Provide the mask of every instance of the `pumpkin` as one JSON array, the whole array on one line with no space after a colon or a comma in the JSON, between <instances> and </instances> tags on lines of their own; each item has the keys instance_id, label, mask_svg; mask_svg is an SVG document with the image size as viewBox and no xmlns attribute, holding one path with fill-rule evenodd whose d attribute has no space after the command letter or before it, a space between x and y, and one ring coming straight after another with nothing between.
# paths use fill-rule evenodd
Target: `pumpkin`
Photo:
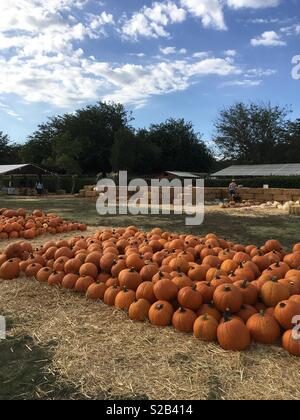
<instances>
[{"instance_id":1,"label":"pumpkin","mask_svg":"<svg viewBox=\"0 0 300 420\"><path fill-rule=\"evenodd\" d=\"M158 271L159 270L157 264L151 263L150 263L143 266L140 272L140 275L143 282L147 281L151 281L153 277Z\"/></svg>"},{"instance_id":2,"label":"pumpkin","mask_svg":"<svg viewBox=\"0 0 300 420\"><path fill-rule=\"evenodd\" d=\"M136 291L139 285L141 284L142 280L140 274L132 268L130 269L126 269L121 271L118 277L119 282L121 287L126 287L129 289Z\"/></svg>"},{"instance_id":3,"label":"pumpkin","mask_svg":"<svg viewBox=\"0 0 300 420\"><path fill-rule=\"evenodd\" d=\"M192 280L186 275L182 273L176 273L175 277L171 280L175 283L179 290L188 286L190 286L190 288L193 284Z\"/></svg>"},{"instance_id":4,"label":"pumpkin","mask_svg":"<svg viewBox=\"0 0 300 420\"><path fill-rule=\"evenodd\" d=\"M208 303L212 301L215 288L208 282L198 282L196 285L196 289L199 291L202 296L203 303Z\"/></svg>"},{"instance_id":5,"label":"pumpkin","mask_svg":"<svg viewBox=\"0 0 300 420\"><path fill-rule=\"evenodd\" d=\"M18 262L12 259L9 259L11 260L6 261L1 265L0 270L0 279L7 280L12 280L19 277L20 273L20 269L19 264Z\"/></svg>"},{"instance_id":6,"label":"pumpkin","mask_svg":"<svg viewBox=\"0 0 300 420\"><path fill-rule=\"evenodd\" d=\"M181 332L185 332L188 333L193 331L193 327L194 323L197 318L196 314L191 310L186 308L181 307L180 306L178 310L174 312L172 319L172 324L175 329Z\"/></svg>"},{"instance_id":7,"label":"pumpkin","mask_svg":"<svg viewBox=\"0 0 300 420\"><path fill-rule=\"evenodd\" d=\"M48 284L51 286L60 286L63 279L65 275L65 273L63 272L58 272L55 271L49 276L48 280Z\"/></svg>"},{"instance_id":8,"label":"pumpkin","mask_svg":"<svg viewBox=\"0 0 300 420\"><path fill-rule=\"evenodd\" d=\"M211 282L214 278L219 277L226 276L226 272L223 271L217 268L213 267L207 271L206 277L206 281L207 281Z\"/></svg>"},{"instance_id":9,"label":"pumpkin","mask_svg":"<svg viewBox=\"0 0 300 420\"><path fill-rule=\"evenodd\" d=\"M128 312L130 319L137 321L143 322L147 320L149 312L151 305L148 300L144 299L137 299L139 300L133 302L130 306Z\"/></svg>"},{"instance_id":10,"label":"pumpkin","mask_svg":"<svg viewBox=\"0 0 300 420\"><path fill-rule=\"evenodd\" d=\"M42 265L37 263L34 263L30 264L26 267L25 272L26 277L36 277L37 273L42 269Z\"/></svg>"},{"instance_id":11,"label":"pumpkin","mask_svg":"<svg viewBox=\"0 0 300 420\"><path fill-rule=\"evenodd\" d=\"M212 342L216 341L217 337L218 322L215 318L211 316L206 313L206 314L203 315L197 318L194 324L193 328L194 336L199 339L208 342Z\"/></svg>"},{"instance_id":12,"label":"pumpkin","mask_svg":"<svg viewBox=\"0 0 300 420\"><path fill-rule=\"evenodd\" d=\"M21 257L23 251L21 245L18 243L14 243L10 244L5 248L4 253L7 257L9 259L11 259L17 257Z\"/></svg>"},{"instance_id":13,"label":"pumpkin","mask_svg":"<svg viewBox=\"0 0 300 420\"><path fill-rule=\"evenodd\" d=\"M293 280L284 278L285 279L280 279L278 282L287 286L290 292L290 295L296 295L300 294L300 283L294 282Z\"/></svg>"},{"instance_id":14,"label":"pumpkin","mask_svg":"<svg viewBox=\"0 0 300 420\"><path fill-rule=\"evenodd\" d=\"M53 270L47 267L43 267L37 272L36 277L37 281L41 282L42 283L47 283L48 281L49 276L52 274Z\"/></svg>"},{"instance_id":15,"label":"pumpkin","mask_svg":"<svg viewBox=\"0 0 300 420\"><path fill-rule=\"evenodd\" d=\"M264 248L266 253L273 251L277 251L280 252L283 248L279 241L272 239L270 240L269 240L265 243Z\"/></svg>"},{"instance_id":16,"label":"pumpkin","mask_svg":"<svg viewBox=\"0 0 300 420\"><path fill-rule=\"evenodd\" d=\"M65 271L64 269L65 263L69 260L68 257L62 257L54 261L53 268L56 271Z\"/></svg>"},{"instance_id":17,"label":"pumpkin","mask_svg":"<svg viewBox=\"0 0 300 420\"><path fill-rule=\"evenodd\" d=\"M217 331L217 338L220 345L224 350L242 351L249 347L251 343L251 339L249 331L245 325L242 320L232 318L227 312L224 317L224 322L219 325Z\"/></svg>"},{"instance_id":18,"label":"pumpkin","mask_svg":"<svg viewBox=\"0 0 300 420\"><path fill-rule=\"evenodd\" d=\"M210 282L211 286L215 289L220 286L226 284L230 283L230 277L226 276L217 276Z\"/></svg>"},{"instance_id":19,"label":"pumpkin","mask_svg":"<svg viewBox=\"0 0 300 420\"><path fill-rule=\"evenodd\" d=\"M286 330L292 329L293 325L294 325L293 320L294 317L298 316L300 321L300 304L291 300L286 300L281 302L275 307L274 316L275 318L281 326L282 327Z\"/></svg>"},{"instance_id":20,"label":"pumpkin","mask_svg":"<svg viewBox=\"0 0 300 420\"><path fill-rule=\"evenodd\" d=\"M206 278L207 271L209 270L209 266L203 265L193 264L189 269L188 273L188 277L193 281L204 281Z\"/></svg>"},{"instance_id":21,"label":"pumpkin","mask_svg":"<svg viewBox=\"0 0 300 420\"><path fill-rule=\"evenodd\" d=\"M242 281L243 280L234 283L234 284L239 290L242 294L244 304L252 305L257 302L258 293L258 289L246 280Z\"/></svg>"},{"instance_id":22,"label":"pumpkin","mask_svg":"<svg viewBox=\"0 0 300 420\"><path fill-rule=\"evenodd\" d=\"M54 255L54 258L55 260L61 257L68 257L69 259L74 257L74 253L70 248L66 247L62 247L58 249L57 250Z\"/></svg>"},{"instance_id":23,"label":"pumpkin","mask_svg":"<svg viewBox=\"0 0 300 420\"><path fill-rule=\"evenodd\" d=\"M95 280L98 274L98 269L96 265L92 263L84 263L84 264L80 266L79 273L80 277L87 276L91 277Z\"/></svg>"},{"instance_id":24,"label":"pumpkin","mask_svg":"<svg viewBox=\"0 0 300 420\"><path fill-rule=\"evenodd\" d=\"M154 284L153 290L154 294L157 299L158 300L162 300L171 302L176 299L178 292L178 286L172 281L168 279L163 279Z\"/></svg>"},{"instance_id":25,"label":"pumpkin","mask_svg":"<svg viewBox=\"0 0 300 420\"><path fill-rule=\"evenodd\" d=\"M300 295L294 295L290 297L289 300L300 304Z\"/></svg>"},{"instance_id":26,"label":"pumpkin","mask_svg":"<svg viewBox=\"0 0 300 420\"><path fill-rule=\"evenodd\" d=\"M226 274L230 274L230 273L235 271L238 268L239 264L237 262L230 259L229 260L225 260L221 265L220 269L226 273Z\"/></svg>"},{"instance_id":27,"label":"pumpkin","mask_svg":"<svg viewBox=\"0 0 300 420\"><path fill-rule=\"evenodd\" d=\"M252 262L255 263L260 270L261 272L268 268L270 266L270 262L269 258L265 255L257 255L252 258Z\"/></svg>"},{"instance_id":28,"label":"pumpkin","mask_svg":"<svg viewBox=\"0 0 300 420\"><path fill-rule=\"evenodd\" d=\"M77 258L74 258L67 260L64 265L64 270L66 274L79 274L80 267L82 266L82 262Z\"/></svg>"},{"instance_id":29,"label":"pumpkin","mask_svg":"<svg viewBox=\"0 0 300 420\"><path fill-rule=\"evenodd\" d=\"M150 307L149 314L149 319L151 324L158 326L166 326L170 325L174 311L173 307L169 302L165 301L157 301Z\"/></svg>"},{"instance_id":30,"label":"pumpkin","mask_svg":"<svg viewBox=\"0 0 300 420\"><path fill-rule=\"evenodd\" d=\"M104 294L104 296L103 300L105 304L110 306L114 306L116 297L119 292L121 289L119 286L115 285L108 287Z\"/></svg>"},{"instance_id":31,"label":"pumpkin","mask_svg":"<svg viewBox=\"0 0 300 420\"><path fill-rule=\"evenodd\" d=\"M110 273L116 257L117 256L113 253L107 253L103 255L100 260L100 269L107 273Z\"/></svg>"},{"instance_id":32,"label":"pumpkin","mask_svg":"<svg viewBox=\"0 0 300 420\"><path fill-rule=\"evenodd\" d=\"M211 267L216 268L220 268L222 262L217 256L213 255L209 255L205 257L202 262L203 265L209 265Z\"/></svg>"},{"instance_id":33,"label":"pumpkin","mask_svg":"<svg viewBox=\"0 0 300 420\"><path fill-rule=\"evenodd\" d=\"M275 307L280 301L284 300L289 299L290 295L290 292L288 287L278 282L278 281L274 279L272 280L267 282L262 286L261 291L261 295L264 303L269 307Z\"/></svg>"},{"instance_id":34,"label":"pumpkin","mask_svg":"<svg viewBox=\"0 0 300 420\"><path fill-rule=\"evenodd\" d=\"M184 258L180 257L175 257L170 261L169 265L173 271L176 271L186 273L189 271L189 265L188 261Z\"/></svg>"},{"instance_id":35,"label":"pumpkin","mask_svg":"<svg viewBox=\"0 0 300 420\"><path fill-rule=\"evenodd\" d=\"M134 253L132 254L127 256L126 259L126 264L127 268L134 268L138 273L143 268L145 264L144 259L139 255Z\"/></svg>"},{"instance_id":36,"label":"pumpkin","mask_svg":"<svg viewBox=\"0 0 300 420\"><path fill-rule=\"evenodd\" d=\"M249 318L246 325L254 341L258 343L267 344L273 344L279 339L281 334L279 325L273 316L265 313L265 311L261 311L260 313L256 314Z\"/></svg>"},{"instance_id":37,"label":"pumpkin","mask_svg":"<svg viewBox=\"0 0 300 420\"><path fill-rule=\"evenodd\" d=\"M195 310L199 309L203 302L202 296L200 292L198 291L196 286L188 286L179 290L177 298L179 305L183 307L188 309Z\"/></svg>"},{"instance_id":38,"label":"pumpkin","mask_svg":"<svg viewBox=\"0 0 300 420\"><path fill-rule=\"evenodd\" d=\"M298 269L296 268L300 267L300 251L289 254L284 257L284 262L288 264L289 267L293 269Z\"/></svg>"},{"instance_id":39,"label":"pumpkin","mask_svg":"<svg viewBox=\"0 0 300 420\"><path fill-rule=\"evenodd\" d=\"M238 317L242 319L245 324L247 323L248 319L252 316L257 313L257 309L252 306L247 304L243 304L240 310L237 314Z\"/></svg>"},{"instance_id":40,"label":"pumpkin","mask_svg":"<svg viewBox=\"0 0 300 420\"><path fill-rule=\"evenodd\" d=\"M198 317L199 316L206 314L207 314L213 317L219 322L222 317L221 313L218 311L213 302L210 303L202 305L196 313Z\"/></svg>"},{"instance_id":41,"label":"pumpkin","mask_svg":"<svg viewBox=\"0 0 300 420\"><path fill-rule=\"evenodd\" d=\"M284 333L284 334L282 338L282 347L292 355L299 357L300 357L300 335L298 331L298 333L293 330L289 330Z\"/></svg>"},{"instance_id":42,"label":"pumpkin","mask_svg":"<svg viewBox=\"0 0 300 420\"><path fill-rule=\"evenodd\" d=\"M75 286L75 290L76 292L85 294L87 291L90 285L94 283L95 279L91 276L85 275L87 276L80 275L80 276L76 282Z\"/></svg>"},{"instance_id":43,"label":"pumpkin","mask_svg":"<svg viewBox=\"0 0 300 420\"><path fill-rule=\"evenodd\" d=\"M229 310L234 313L240 311L241 307L243 303L243 296L239 289L235 286L231 284L225 284L220 286L216 289L214 293L213 300L217 309L222 312Z\"/></svg>"},{"instance_id":44,"label":"pumpkin","mask_svg":"<svg viewBox=\"0 0 300 420\"><path fill-rule=\"evenodd\" d=\"M90 263L94 264L97 268L99 271L100 267L100 260L102 256L102 252L98 251L94 251L90 253L86 256L85 263Z\"/></svg>"},{"instance_id":45,"label":"pumpkin","mask_svg":"<svg viewBox=\"0 0 300 420\"><path fill-rule=\"evenodd\" d=\"M128 310L131 304L135 301L136 295L134 291L126 288L127 287L123 287L119 292L116 297L115 302L115 307L118 309L129 311Z\"/></svg>"},{"instance_id":46,"label":"pumpkin","mask_svg":"<svg viewBox=\"0 0 300 420\"><path fill-rule=\"evenodd\" d=\"M136 291L136 298L137 300L142 299L146 300L152 304L153 303L157 300L156 299L153 289L154 288L154 284L150 281L145 281L139 285Z\"/></svg>"},{"instance_id":47,"label":"pumpkin","mask_svg":"<svg viewBox=\"0 0 300 420\"><path fill-rule=\"evenodd\" d=\"M77 281L79 277L79 275L77 274L69 273L64 276L61 283L62 288L66 289L70 289L71 290L75 289L75 286Z\"/></svg>"},{"instance_id":48,"label":"pumpkin","mask_svg":"<svg viewBox=\"0 0 300 420\"><path fill-rule=\"evenodd\" d=\"M101 282L95 282L89 286L86 293L86 297L93 300L103 300L105 292L107 289L108 288L107 285Z\"/></svg>"}]
</instances>

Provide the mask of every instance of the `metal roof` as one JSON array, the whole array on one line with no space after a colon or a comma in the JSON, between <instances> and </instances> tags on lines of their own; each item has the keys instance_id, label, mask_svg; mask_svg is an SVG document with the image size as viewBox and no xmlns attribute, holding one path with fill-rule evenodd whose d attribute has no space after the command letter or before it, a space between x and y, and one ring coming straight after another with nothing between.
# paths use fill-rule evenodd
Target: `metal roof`
<instances>
[{"instance_id":1,"label":"metal roof","mask_svg":"<svg viewBox=\"0 0 300 420\"><path fill-rule=\"evenodd\" d=\"M193 173L188 172L174 171L165 171L165 173L176 176L176 177L183 178L199 178L199 176Z\"/></svg>"},{"instance_id":2,"label":"metal roof","mask_svg":"<svg viewBox=\"0 0 300 420\"><path fill-rule=\"evenodd\" d=\"M50 174L50 172L43 169L36 165L30 164L18 164L14 165L0 165L0 175L19 174L23 174L32 175L46 173Z\"/></svg>"},{"instance_id":3,"label":"metal roof","mask_svg":"<svg viewBox=\"0 0 300 420\"><path fill-rule=\"evenodd\" d=\"M298 164L277 164L255 165L234 165L213 174L211 176L222 177L234 177L257 176L293 176L300 175L300 163Z\"/></svg>"}]
</instances>

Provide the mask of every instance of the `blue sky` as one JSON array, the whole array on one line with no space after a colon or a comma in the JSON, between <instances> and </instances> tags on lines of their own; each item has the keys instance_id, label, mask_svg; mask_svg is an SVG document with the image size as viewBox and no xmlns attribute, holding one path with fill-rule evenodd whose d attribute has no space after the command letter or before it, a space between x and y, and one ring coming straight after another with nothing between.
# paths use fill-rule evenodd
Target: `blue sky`
<instances>
[{"instance_id":1,"label":"blue sky","mask_svg":"<svg viewBox=\"0 0 300 420\"><path fill-rule=\"evenodd\" d=\"M148 0L5 0L0 16L0 130L9 134L13 140L23 142L30 133L49 116L69 111L99 100L118 101L134 112L136 127L143 127L162 121L169 117L183 117L193 122L197 130L209 141L213 133L213 126L218 110L237 101L260 100L290 106L294 111L293 118L300 117L300 69L295 68L292 78L292 58L300 54L300 0L170 0L153 2Z\"/></svg>"}]
</instances>

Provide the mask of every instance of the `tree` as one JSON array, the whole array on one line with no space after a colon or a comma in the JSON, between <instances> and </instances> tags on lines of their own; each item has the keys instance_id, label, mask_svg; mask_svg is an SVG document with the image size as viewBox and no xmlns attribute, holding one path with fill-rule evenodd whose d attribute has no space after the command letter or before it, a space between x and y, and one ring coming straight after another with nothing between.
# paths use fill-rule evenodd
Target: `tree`
<instances>
[{"instance_id":1,"label":"tree","mask_svg":"<svg viewBox=\"0 0 300 420\"><path fill-rule=\"evenodd\" d=\"M9 136L0 131L0 164L14 164L18 163L20 146L11 142Z\"/></svg>"},{"instance_id":2,"label":"tree","mask_svg":"<svg viewBox=\"0 0 300 420\"><path fill-rule=\"evenodd\" d=\"M287 117L289 111L285 108L268 104L261 104L251 103L247 105L243 103L236 103L236 104L221 111L215 123L216 134L214 140L222 158L235 161L241 163L257 164L270 163L279 163L283 160L282 151L284 148L287 125L288 124Z\"/></svg>"},{"instance_id":3,"label":"tree","mask_svg":"<svg viewBox=\"0 0 300 420\"><path fill-rule=\"evenodd\" d=\"M187 122L183 119L168 119L167 121L161 124L151 125L147 137L148 141L150 141L161 150L161 156L160 160L156 162L155 170L177 170L184 171L209 172L213 162L213 158L210 151L203 141L198 133L196 133L191 122Z\"/></svg>"},{"instance_id":4,"label":"tree","mask_svg":"<svg viewBox=\"0 0 300 420\"><path fill-rule=\"evenodd\" d=\"M115 135L119 130L128 127L131 120L131 116L121 104L109 104L101 102L93 106L88 106L74 112L51 118L45 124L41 124L38 129L28 140L22 151L22 156L24 161L30 161L34 163L44 163L44 165L63 172L81 172L85 174L93 174L101 172L106 173L111 171L110 157Z\"/></svg>"},{"instance_id":5,"label":"tree","mask_svg":"<svg viewBox=\"0 0 300 420\"><path fill-rule=\"evenodd\" d=\"M300 119L298 119L293 122L289 122L286 135L285 150L285 159L286 163L299 163L300 161Z\"/></svg>"}]
</instances>

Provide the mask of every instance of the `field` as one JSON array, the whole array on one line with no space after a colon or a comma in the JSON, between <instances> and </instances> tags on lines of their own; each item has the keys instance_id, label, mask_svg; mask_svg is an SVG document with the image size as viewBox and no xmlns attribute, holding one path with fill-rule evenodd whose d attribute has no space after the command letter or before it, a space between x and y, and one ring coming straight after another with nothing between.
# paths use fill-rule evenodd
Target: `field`
<instances>
[{"instance_id":1,"label":"field","mask_svg":"<svg viewBox=\"0 0 300 420\"><path fill-rule=\"evenodd\" d=\"M190 335L181 334L170 328L157 328L147 324L137 324L130 321L125 314L99 303L90 302L76 295L22 279L17 281L0 283L0 314L7 318L8 339L0 342L0 399L75 399L79 398L114 399L284 399L300 399L300 360L290 356L280 347L254 345L244 353L225 352L218 346L199 342ZM0 206L14 208L23 207L29 209L40 208L57 213L67 219L81 220L90 224L89 233L101 226L121 226L133 224L146 230L158 225L166 230L198 234L213 232L222 237L242 243L261 245L268 237L278 239L287 247L298 241L300 236L300 218L292 217L280 212L256 211L247 213L240 211L221 211L215 207L207 207L204 225L197 227L186 227L182 216L119 216L101 217L97 215L94 202L70 198L40 199L0 198ZM38 238L34 244L42 243L46 238ZM7 243L1 242L0 249Z\"/></svg>"}]
</instances>

